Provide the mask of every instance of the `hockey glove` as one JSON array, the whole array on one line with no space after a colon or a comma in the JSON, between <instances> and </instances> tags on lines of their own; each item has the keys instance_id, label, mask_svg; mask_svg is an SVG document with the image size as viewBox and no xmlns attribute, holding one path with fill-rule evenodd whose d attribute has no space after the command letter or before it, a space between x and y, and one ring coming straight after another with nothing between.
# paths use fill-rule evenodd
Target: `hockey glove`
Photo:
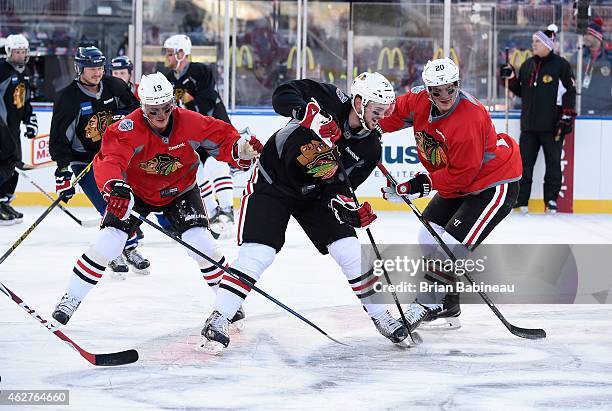
<instances>
[{"instance_id":1,"label":"hockey glove","mask_svg":"<svg viewBox=\"0 0 612 411\"><path fill-rule=\"evenodd\" d=\"M250 168L255 162L258 156L263 151L263 145L253 134L248 136L243 136L235 142L232 152L232 156L241 169L246 170Z\"/></svg>"},{"instance_id":2,"label":"hockey glove","mask_svg":"<svg viewBox=\"0 0 612 411\"><path fill-rule=\"evenodd\" d=\"M500 77L505 80L506 79L510 80L511 79L515 77L515 75L514 68L509 64L504 64L500 66Z\"/></svg>"},{"instance_id":3,"label":"hockey glove","mask_svg":"<svg viewBox=\"0 0 612 411\"><path fill-rule=\"evenodd\" d=\"M413 178L403 183L397 184L394 188L389 185L386 187L381 188L383 195L383 199L394 202L398 202L402 201L400 197L406 195L410 200L428 196L431 190L432 184L430 177L427 173L417 173Z\"/></svg>"},{"instance_id":4,"label":"hockey glove","mask_svg":"<svg viewBox=\"0 0 612 411\"><path fill-rule=\"evenodd\" d=\"M576 116L576 112L571 109L564 108L560 119L558 123L556 136L564 136L572 132L573 126L573 121Z\"/></svg>"},{"instance_id":5,"label":"hockey glove","mask_svg":"<svg viewBox=\"0 0 612 411\"><path fill-rule=\"evenodd\" d=\"M134 204L134 198L131 187L125 182L118 180L110 180L105 183L104 190L104 198L107 202L106 212L109 212L121 220L124 221L128 219Z\"/></svg>"},{"instance_id":6,"label":"hockey glove","mask_svg":"<svg viewBox=\"0 0 612 411\"><path fill-rule=\"evenodd\" d=\"M331 147L343 136L337 124L329 114L322 110L317 101L313 97L304 110L303 117L299 122L300 126L313 130L322 140L325 144Z\"/></svg>"},{"instance_id":7,"label":"hockey glove","mask_svg":"<svg viewBox=\"0 0 612 411\"><path fill-rule=\"evenodd\" d=\"M35 138L38 133L38 129L37 118L35 114L32 114L28 120L25 124L26 130L24 134L26 138L30 139Z\"/></svg>"},{"instance_id":8,"label":"hockey glove","mask_svg":"<svg viewBox=\"0 0 612 411\"><path fill-rule=\"evenodd\" d=\"M341 223L345 223L357 228L362 228L371 224L377 217L373 211L369 203L365 202L358 206L353 199L340 194L330 200L330 205L336 217Z\"/></svg>"},{"instance_id":9,"label":"hockey glove","mask_svg":"<svg viewBox=\"0 0 612 411\"><path fill-rule=\"evenodd\" d=\"M56 188L56 193L61 197L66 204L75 194L75 188L71 185L71 181L72 173L67 166L63 168L57 168L55 172Z\"/></svg>"}]
</instances>

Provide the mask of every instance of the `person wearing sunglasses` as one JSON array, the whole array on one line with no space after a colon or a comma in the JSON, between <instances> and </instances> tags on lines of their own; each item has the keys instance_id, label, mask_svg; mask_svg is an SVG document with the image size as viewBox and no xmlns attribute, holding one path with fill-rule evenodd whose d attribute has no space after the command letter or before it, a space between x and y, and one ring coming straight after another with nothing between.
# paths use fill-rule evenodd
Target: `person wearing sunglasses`
<instances>
[{"instance_id":1,"label":"person wearing sunglasses","mask_svg":"<svg viewBox=\"0 0 612 411\"><path fill-rule=\"evenodd\" d=\"M426 197L433 191L437 191L423 212L423 216L433 227L458 258L463 258L489 235L492 229L509 214L518 195L522 168L518 145L513 138L505 134L497 134L487 110L476 98L461 89L459 71L455 62L447 57L427 62L422 73L424 85L415 87L397 99L396 108L391 116L380 121L383 132L391 132L404 128L409 122L413 127L419 159L426 171L417 173L410 179L393 187L387 186L382 188L383 196L386 200L402 202L401 195L411 199ZM435 324L445 328L458 328L460 324L457 318L460 314L459 295L455 293L433 293L433 295L418 295L416 304L410 304L407 316L410 321L422 321L420 326ZM451 286L457 280L453 273L427 272L424 280ZM417 237L425 250L432 250L427 245L438 244L424 226ZM444 252L434 247L434 251L428 251L431 259L447 260Z\"/></svg>"},{"instance_id":2,"label":"person wearing sunglasses","mask_svg":"<svg viewBox=\"0 0 612 411\"><path fill-rule=\"evenodd\" d=\"M142 222L132 212L145 216L153 212L162 212L171 225L172 231L190 244L222 265L226 264L225 257L208 229L208 221L196 182L196 174L199 158L195 149L202 146L213 156L238 168L248 169L256 160L263 145L255 138L242 138L234 127L222 121L175 106L173 87L162 73L142 76L138 91L142 107L106 129L100 150L93 160L95 180L107 203L106 210L97 239L77 260L66 292L51 315L57 323L66 325L84 298L102 278L106 265L120 254L127 239ZM197 254L189 252L199 265L202 277L215 292L223 272ZM244 318L244 313L234 316L235 322Z\"/></svg>"}]
</instances>

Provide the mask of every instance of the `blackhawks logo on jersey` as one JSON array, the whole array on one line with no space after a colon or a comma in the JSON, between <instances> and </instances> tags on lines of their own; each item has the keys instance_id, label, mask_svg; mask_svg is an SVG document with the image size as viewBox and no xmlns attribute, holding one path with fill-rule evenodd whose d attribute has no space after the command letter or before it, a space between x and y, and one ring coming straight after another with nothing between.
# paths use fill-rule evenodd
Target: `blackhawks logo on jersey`
<instances>
[{"instance_id":1,"label":"blackhawks logo on jersey","mask_svg":"<svg viewBox=\"0 0 612 411\"><path fill-rule=\"evenodd\" d=\"M417 131L415 134L416 145L420 156L425 159L435 167L444 167L447 163L447 157L443 143L436 140L435 138L424 131Z\"/></svg>"},{"instance_id":2,"label":"blackhawks logo on jersey","mask_svg":"<svg viewBox=\"0 0 612 411\"><path fill-rule=\"evenodd\" d=\"M183 166L179 161L179 157L174 157L168 154L156 154L154 157L147 161L139 164L140 168L144 170L148 174L159 174L164 176L168 176L173 172L183 167Z\"/></svg>"},{"instance_id":3,"label":"blackhawks logo on jersey","mask_svg":"<svg viewBox=\"0 0 612 411\"><path fill-rule=\"evenodd\" d=\"M87 123L85 127L85 137L95 142L100 141L105 130L112 122L113 113L110 111L99 111L101 112L94 113Z\"/></svg>"},{"instance_id":4,"label":"blackhawks logo on jersey","mask_svg":"<svg viewBox=\"0 0 612 411\"><path fill-rule=\"evenodd\" d=\"M13 103L16 109L21 109L24 107L25 103L25 97L26 93L25 84L22 82L17 85L13 93Z\"/></svg>"},{"instance_id":5,"label":"blackhawks logo on jersey","mask_svg":"<svg viewBox=\"0 0 612 411\"><path fill-rule=\"evenodd\" d=\"M185 89L181 88L176 88L175 91L175 100L177 103L179 107L185 108L185 105L190 102L194 100L193 96Z\"/></svg>"},{"instance_id":6,"label":"blackhawks logo on jersey","mask_svg":"<svg viewBox=\"0 0 612 411\"><path fill-rule=\"evenodd\" d=\"M301 154L297 157L299 163L306 168L308 174L315 178L328 179L332 177L336 172L338 168L337 162L334 158L331 148L321 141L311 140L311 142L300 147ZM335 156L339 156L338 151ZM337 151L337 147L333 149Z\"/></svg>"}]
</instances>

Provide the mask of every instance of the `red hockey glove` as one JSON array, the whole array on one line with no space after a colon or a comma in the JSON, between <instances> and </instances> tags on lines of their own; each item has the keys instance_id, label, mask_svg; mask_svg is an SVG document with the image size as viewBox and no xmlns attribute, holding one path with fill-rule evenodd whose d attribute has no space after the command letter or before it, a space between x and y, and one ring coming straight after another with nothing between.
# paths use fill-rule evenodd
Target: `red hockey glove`
<instances>
[{"instance_id":1,"label":"red hockey glove","mask_svg":"<svg viewBox=\"0 0 612 411\"><path fill-rule=\"evenodd\" d=\"M235 142L232 151L232 156L241 169L246 170L252 166L263 149L263 145L253 134L248 136L243 136Z\"/></svg>"},{"instance_id":2,"label":"red hockey glove","mask_svg":"<svg viewBox=\"0 0 612 411\"><path fill-rule=\"evenodd\" d=\"M131 187L125 182L118 180L110 180L105 183L104 190L104 198L107 202L106 212L109 212L121 220L127 220L134 204L134 199Z\"/></svg>"},{"instance_id":3,"label":"red hockey glove","mask_svg":"<svg viewBox=\"0 0 612 411\"><path fill-rule=\"evenodd\" d=\"M369 203L365 202L358 206L353 199L340 194L330 200L330 205L336 217L340 222L348 224L356 228L362 228L371 224L377 217L373 211Z\"/></svg>"},{"instance_id":4,"label":"red hockey glove","mask_svg":"<svg viewBox=\"0 0 612 411\"><path fill-rule=\"evenodd\" d=\"M338 126L331 116L322 109L316 100L312 98L305 108L304 117L299 122L300 126L313 130L322 140L325 144L331 147L343 136Z\"/></svg>"},{"instance_id":5,"label":"red hockey glove","mask_svg":"<svg viewBox=\"0 0 612 411\"><path fill-rule=\"evenodd\" d=\"M403 183L397 184L395 188L391 187L388 182L388 186L381 188L382 193L385 200L396 202L402 201L400 196L408 196L409 199L414 199L428 196L431 190L432 184L430 177L427 173L417 173L413 178Z\"/></svg>"},{"instance_id":6,"label":"red hockey glove","mask_svg":"<svg viewBox=\"0 0 612 411\"><path fill-rule=\"evenodd\" d=\"M75 195L75 188L71 185L71 181L72 173L67 166L63 168L57 168L55 172L56 188L56 192L61 198L62 196L65 203Z\"/></svg>"}]
</instances>

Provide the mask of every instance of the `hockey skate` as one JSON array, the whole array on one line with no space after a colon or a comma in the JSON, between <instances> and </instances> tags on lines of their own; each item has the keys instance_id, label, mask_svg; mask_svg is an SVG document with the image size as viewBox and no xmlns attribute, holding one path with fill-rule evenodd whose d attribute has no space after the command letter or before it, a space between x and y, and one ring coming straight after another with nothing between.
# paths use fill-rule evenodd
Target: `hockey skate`
<instances>
[{"instance_id":1,"label":"hockey skate","mask_svg":"<svg viewBox=\"0 0 612 411\"><path fill-rule=\"evenodd\" d=\"M409 333L406 327L401 322L394 319L388 311L385 311L379 318L371 318L376 328L382 335L390 340L395 344L402 346L409 347L410 343L409 339L407 340Z\"/></svg>"},{"instance_id":2,"label":"hockey skate","mask_svg":"<svg viewBox=\"0 0 612 411\"><path fill-rule=\"evenodd\" d=\"M428 313L421 325L421 329L426 330L450 330L459 329L461 325L459 318L461 311L459 301L459 293L449 293L445 295L442 304L428 305Z\"/></svg>"},{"instance_id":3,"label":"hockey skate","mask_svg":"<svg viewBox=\"0 0 612 411\"><path fill-rule=\"evenodd\" d=\"M150 273L149 268L150 264L149 260L143 257L139 252L135 246L130 248L125 248L123 251L123 255L134 273L142 275L149 275Z\"/></svg>"},{"instance_id":4,"label":"hockey skate","mask_svg":"<svg viewBox=\"0 0 612 411\"><path fill-rule=\"evenodd\" d=\"M240 306L238 310L235 314L230 321L229 328L229 332L232 334L238 333L242 331L244 329L246 320L245 319L245 314L244 310L242 306Z\"/></svg>"},{"instance_id":5,"label":"hockey skate","mask_svg":"<svg viewBox=\"0 0 612 411\"><path fill-rule=\"evenodd\" d=\"M65 293L62 298L53 311L52 316L57 322L65 326L82 301Z\"/></svg>"},{"instance_id":6,"label":"hockey skate","mask_svg":"<svg viewBox=\"0 0 612 411\"><path fill-rule=\"evenodd\" d=\"M16 210L7 202L2 202L4 203L0 203L0 207L4 212L9 214L13 216L13 224L18 224L23 222L23 213L21 213Z\"/></svg>"},{"instance_id":7,"label":"hockey skate","mask_svg":"<svg viewBox=\"0 0 612 411\"><path fill-rule=\"evenodd\" d=\"M545 213L548 214L556 214L557 212L557 205L556 201L550 200L549 201L545 203Z\"/></svg>"},{"instance_id":8,"label":"hockey skate","mask_svg":"<svg viewBox=\"0 0 612 411\"><path fill-rule=\"evenodd\" d=\"M2 204L0 204L0 226L7 226L11 225L16 224L15 217L14 215L10 213L2 207Z\"/></svg>"},{"instance_id":9,"label":"hockey skate","mask_svg":"<svg viewBox=\"0 0 612 411\"><path fill-rule=\"evenodd\" d=\"M223 208L219 207L216 207L214 215L210 219L210 229L214 236L215 232L219 237L224 239L232 237L234 222L234 216L232 207Z\"/></svg>"},{"instance_id":10,"label":"hockey skate","mask_svg":"<svg viewBox=\"0 0 612 411\"><path fill-rule=\"evenodd\" d=\"M110 268L111 277L118 280L126 280L125 273L129 271L129 268L122 255L120 254L118 257L108 263L108 267Z\"/></svg>"},{"instance_id":11,"label":"hockey skate","mask_svg":"<svg viewBox=\"0 0 612 411\"><path fill-rule=\"evenodd\" d=\"M196 350L207 353L212 355L216 355L222 352L229 344L230 340L228 328L229 326L229 320L219 312L215 310L206 321L205 325L201 332L202 337L196 349Z\"/></svg>"},{"instance_id":12,"label":"hockey skate","mask_svg":"<svg viewBox=\"0 0 612 411\"><path fill-rule=\"evenodd\" d=\"M436 309L439 305L441 308L442 304L426 304L412 303L414 304L409 304L404 312L404 314L408 323L408 329L413 332L425 321L431 310Z\"/></svg>"}]
</instances>

